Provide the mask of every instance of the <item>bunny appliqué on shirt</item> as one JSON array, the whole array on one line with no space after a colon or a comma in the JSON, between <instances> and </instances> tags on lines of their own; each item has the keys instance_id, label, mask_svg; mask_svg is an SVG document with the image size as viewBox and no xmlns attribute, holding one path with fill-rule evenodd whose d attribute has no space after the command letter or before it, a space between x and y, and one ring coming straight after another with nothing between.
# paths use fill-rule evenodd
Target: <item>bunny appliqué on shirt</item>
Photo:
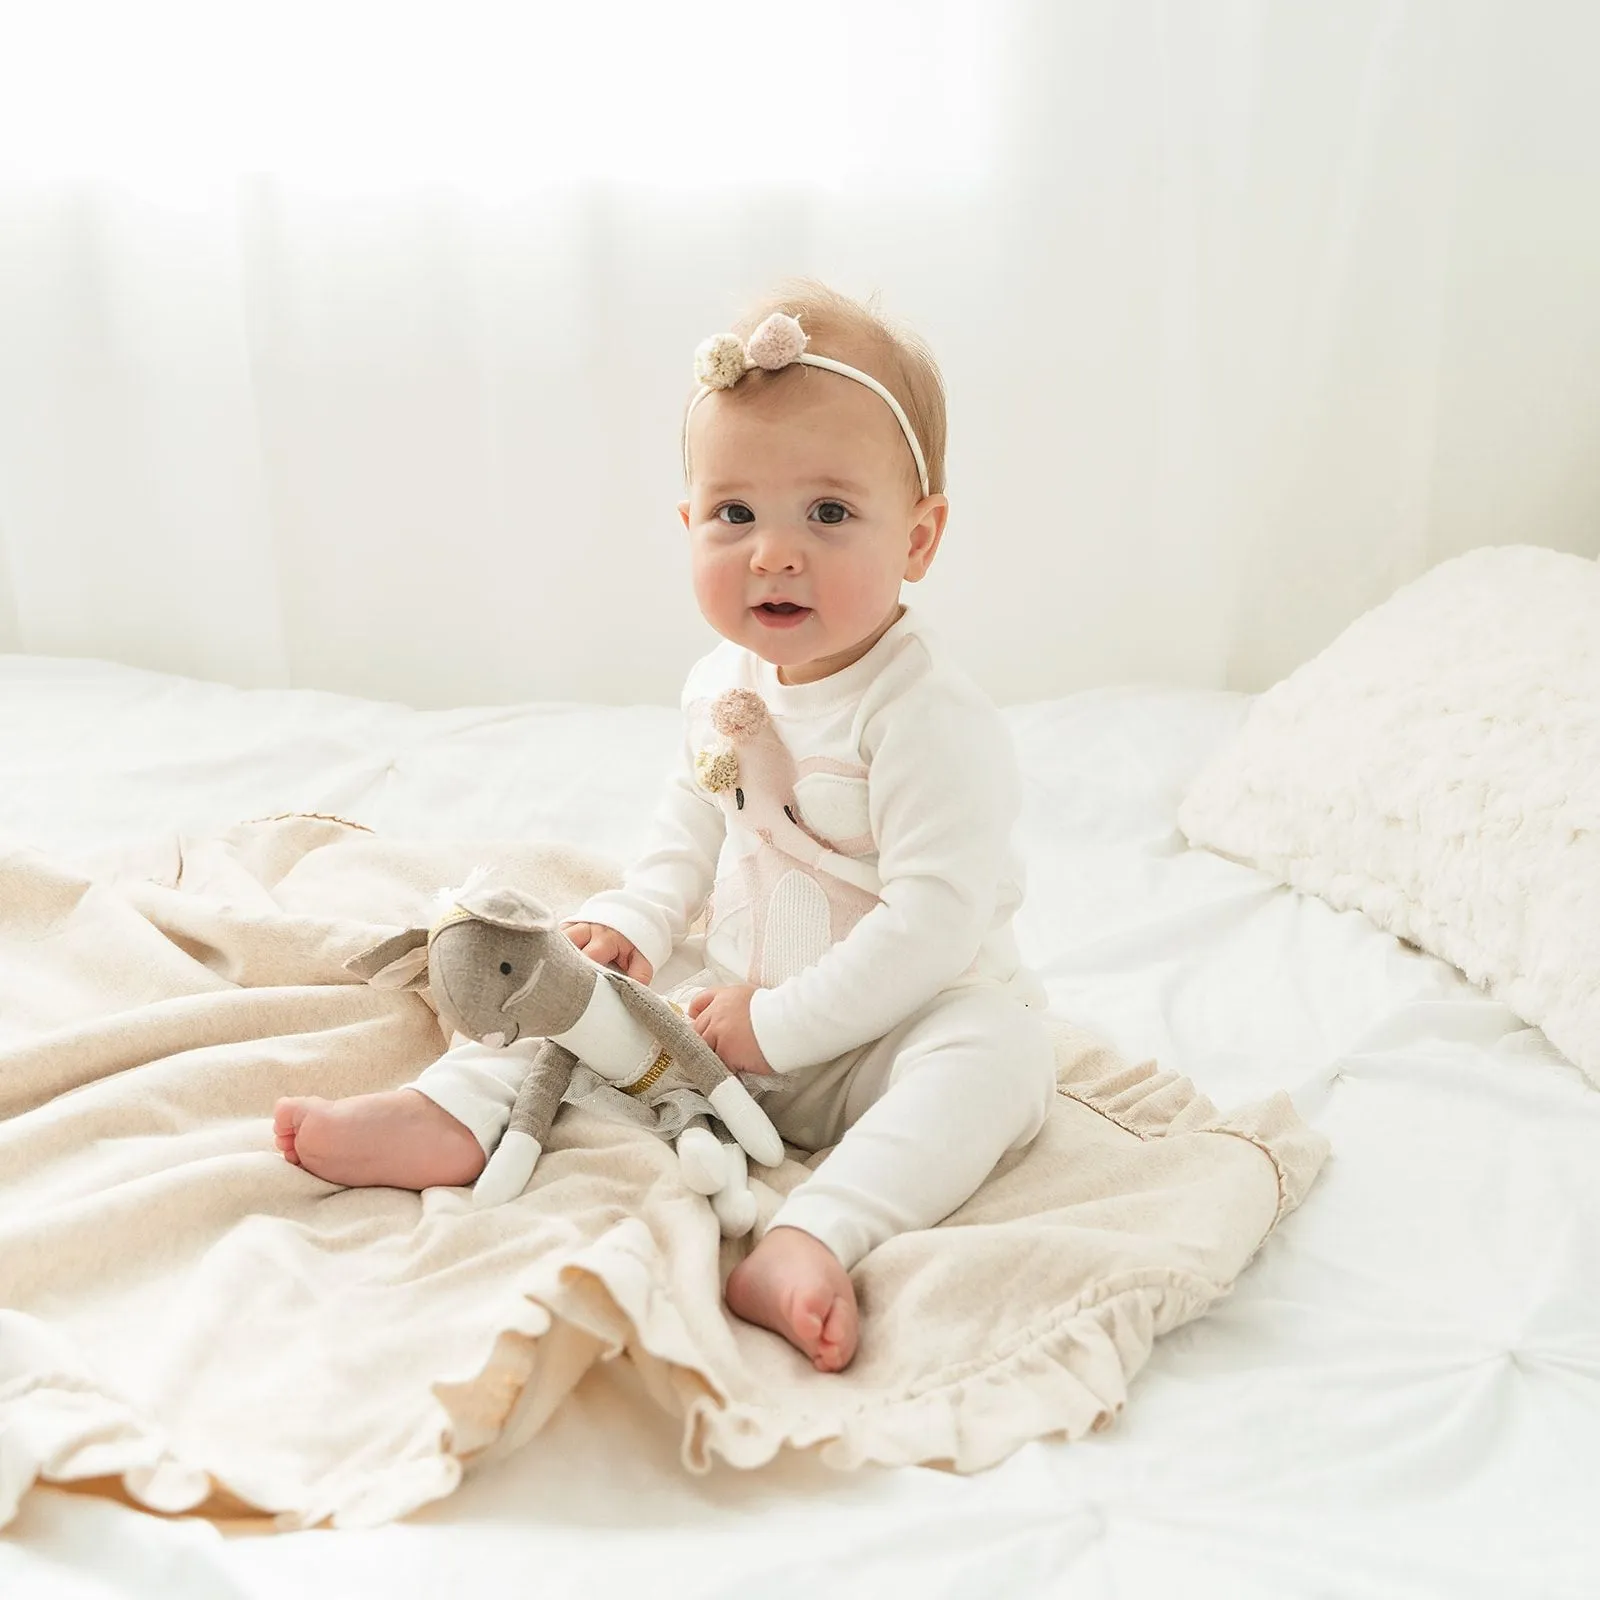
<instances>
[{"instance_id":1,"label":"bunny appliqu\u00e9 on shirt","mask_svg":"<svg viewBox=\"0 0 1600 1600\"><path fill-rule=\"evenodd\" d=\"M747 982L773 987L813 965L879 902L879 877L868 857L876 851L867 813L867 768L824 756L795 759L776 729L766 703L753 690L732 689L693 709L710 730L695 756L695 781L723 809L731 848L725 847L706 915L710 938L733 937L748 951Z\"/></svg>"}]
</instances>

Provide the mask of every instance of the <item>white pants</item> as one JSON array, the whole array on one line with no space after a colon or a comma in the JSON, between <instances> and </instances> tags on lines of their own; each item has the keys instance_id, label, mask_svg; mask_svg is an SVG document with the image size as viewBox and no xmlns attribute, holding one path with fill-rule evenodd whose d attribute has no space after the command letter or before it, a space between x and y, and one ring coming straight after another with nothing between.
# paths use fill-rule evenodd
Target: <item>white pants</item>
<instances>
[{"instance_id":1,"label":"white pants","mask_svg":"<svg viewBox=\"0 0 1600 1600\"><path fill-rule=\"evenodd\" d=\"M848 1270L878 1245L901 1232L933 1226L966 1202L1006 1152L1028 1144L1041 1129L1054 1098L1054 1051L1041 1018L999 987L947 989L888 1035L819 1066L785 1075L784 1087L762 1103L787 1143L812 1151L837 1143L818 1169L787 1197L770 1225L800 1228L828 1245ZM411 1084L467 1126L487 1152L497 1145L524 1074L541 1041L531 1040L502 1049L460 1043ZM706 975L671 992L681 1004L705 983Z\"/></svg>"},{"instance_id":2,"label":"white pants","mask_svg":"<svg viewBox=\"0 0 1600 1600\"><path fill-rule=\"evenodd\" d=\"M408 1086L424 1094L471 1131L487 1156L496 1149L507 1125L519 1088L544 1041L537 1037L522 1039L506 1047L488 1047L455 1035L449 1050Z\"/></svg>"}]
</instances>

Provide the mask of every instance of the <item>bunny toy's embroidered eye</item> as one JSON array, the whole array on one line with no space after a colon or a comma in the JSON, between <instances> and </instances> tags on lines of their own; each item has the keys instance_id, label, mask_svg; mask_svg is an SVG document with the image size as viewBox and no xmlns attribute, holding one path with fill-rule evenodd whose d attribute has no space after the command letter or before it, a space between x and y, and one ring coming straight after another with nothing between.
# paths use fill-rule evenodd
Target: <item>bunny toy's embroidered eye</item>
<instances>
[{"instance_id":1,"label":"bunny toy's embroidered eye","mask_svg":"<svg viewBox=\"0 0 1600 1600\"><path fill-rule=\"evenodd\" d=\"M511 963L504 961L500 964L499 969L502 975L510 975L513 969Z\"/></svg>"},{"instance_id":2,"label":"bunny toy's embroidered eye","mask_svg":"<svg viewBox=\"0 0 1600 1600\"><path fill-rule=\"evenodd\" d=\"M744 792L742 788L735 788L735 792L736 808L743 810L745 802Z\"/></svg>"}]
</instances>

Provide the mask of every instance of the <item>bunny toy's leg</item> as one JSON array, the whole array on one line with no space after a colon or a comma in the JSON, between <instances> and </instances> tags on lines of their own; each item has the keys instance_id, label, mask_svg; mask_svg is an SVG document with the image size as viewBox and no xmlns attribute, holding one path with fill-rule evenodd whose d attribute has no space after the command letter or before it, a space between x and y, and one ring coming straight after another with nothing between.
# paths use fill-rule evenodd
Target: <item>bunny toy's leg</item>
<instances>
[{"instance_id":1,"label":"bunny toy's leg","mask_svg":"<svg viewBox=\"0 0 1600 1600\"><path fill-rule=\"evenodd\" d=\"M681 1173L687 1186L695 1192L709 1197L722 1188L727 1176L721 1144L709 1127L706 1117L700 1116L693 1119L678 1136L675 1147L679 1156Z\"/></svg>"},{"instance_id":2,"label":"bunny toy's leg","mask_svg":"<svg viewBox=\"0 0 1600 1600\"><path fill-rule=\"evenodd\" d=\"M721 1145L727 1176L726 1184L710 1199L723 1237L739 1238L753 1230L757 1217L757 1202L749 1186L746 1152L739 1144L731 1140Z\"/></svg>"},{"instance_id":3,"label":"bunny toy's leg","mask_svg":"<svg viewBox=\"0 0 1600 1600\"><path fill-rule=\"evenodd\" d=\"M749 1188L746 1153L735 1141L717 1138L704 1117L697 1118L679 1135L676 1146L685 1183L692 1191L708 1196L722 1232L727 1237L741 1237L754 1226L757 1210L755 1199Z\"/></svg>"},{"instance_id":4,"label":"bunny toy's leg","mask_svg":"<svg viewBox=\"0 0 1600 1600\"><path fill-rule=\"evenodd\" d=\"M700 1037L693 1025L656 995L618 974L608 974L624 1006L648 1027L653 1037L671 1052L685 1081L709 1101L721 1121L753 1159L766 1166L778 1166L783 1160L783 1143L764 1110Z\"/></svg>"}]
</instances>

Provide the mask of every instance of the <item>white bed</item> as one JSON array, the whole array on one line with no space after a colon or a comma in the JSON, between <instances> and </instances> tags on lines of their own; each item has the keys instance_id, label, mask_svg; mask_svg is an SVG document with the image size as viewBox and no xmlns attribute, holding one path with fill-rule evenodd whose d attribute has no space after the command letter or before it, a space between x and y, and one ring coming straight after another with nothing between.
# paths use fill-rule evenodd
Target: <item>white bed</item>
<instances>
[{"instance_id":1,"label":"white bed","mask_svg":"<svg viewBox=\"0 0 1600 1600\"><path fill-rule=\"evenodd\" d=\"M1084 1444L1031 1446L973 1479L919 1469L840 1476L806 1458L692 1478L678 1465L676 1427L636 1393L621 1363L592 1372L545 1433L483 1465L458 1494L398 1526L235 1538L194 1519L164 1521L89 1495L36 1490L0 1545L0 1595L18 1600L134 1594L172 1597L483 1594L497 1577L514 1593L1000 1596L1590 1596L1600 1593L1600 1143L1600 1095L1536 1033L1439 962L1238 866L1184 846L1174 820L1183 785L1243 712L1240 695L1127 690L1090 693L1010 711L1028 784L1023 837L1031 889L1020 932L1057 1008L1134 1056L1155 1055L1225 1105L1282 1088L1334 1144L1325 1173L1219 1310L1161 1342L1114 1429ZM677 729L671 709L552 706L428 713L319 693L241 691L95 663L0 656L0 837L57 851L174 826L202 834L265 813L330 811L395 837L557 837L623 859L637 846Z\"/></svg>"}]
</instances>

